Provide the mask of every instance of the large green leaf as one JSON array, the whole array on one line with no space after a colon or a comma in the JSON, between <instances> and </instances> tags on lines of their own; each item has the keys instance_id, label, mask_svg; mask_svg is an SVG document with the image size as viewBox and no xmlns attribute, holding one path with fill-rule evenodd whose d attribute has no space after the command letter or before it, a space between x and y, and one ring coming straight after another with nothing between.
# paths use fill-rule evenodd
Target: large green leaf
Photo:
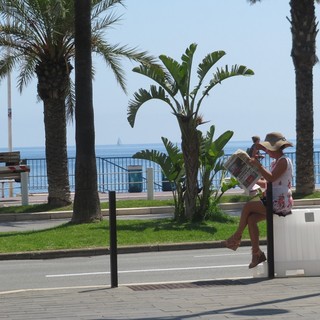
<instances>
[{"instance_id":1,"label":"large green leaf","mask_svg":"<svg viewBox=\"0 0 320 320\"><path fill-rule=\"evenodd\" d=\"M233 65L230 71L228 66L227 64L223 70L223 68L217 69L216 73L213 74L213 78L210 80L209 85L205 87L205 89L202 94L201 98L199 99L197 103L197 107L195 111L196 114L198 114L201 104L203 100L209 93L212 88L217 84L221 84L222 81L231 77L238 76L249 76L255 74L252 70L247 68L247 67L242 65L238 66L239 65ZM195 90L196 90L200 88L196 88Z\"/></svg>"},{"instance_id":2,"label":"large green leaf","mask_svg":"<svg viewBox=\"0 0 320 320\"><path fill-rule=\"evenodd\" d=\"M171 167L168 166L168 171L166 172L163 170L165 174L169 181L177 182L181 182L180 181L182 177L185 173L184 168L184 162L183 155L178 146L174 144L166 138L162 137L162 140L168 154L168 158L170 161Z\"/></svg>"},{"instance_id":3,"label":"large green leaf","mask_svg":"<svg viewBox=\"0 0 320 320\"><path fill-rule=\"evenodd\" d=\"M210 69L226 54L224 51L216 51L207 55L202 61L202 62L199 64L197 72L200 80L201 82L207 74Z\"/></svg>"},{"instance_id":4,"label":"large green leaf","mask_svg":"<svg viewBox=\"0 0 320 320\"><path fill-rule=\"evenodd\" d=\"M166 154L157 150L153 150L145 149L147 150L142 150L136 153L132 156L134 158L147 160L152 161L160 165L160 167L166 167L166 164L168 157Z\"/></svg>"},{"instance_id":5,"label":"large green leaf","mask_svg":"<svg viewBox=\"0 0 320 320\"><path fill-rule=\"evenodd\" d=\"M222 81L231 77L238 76L247 76L254 75L254 73L250 68L249 70L246 66L240 65L241 66L235 65L231 66L231 70L227 64L224 68L217 68L217 72L213 74L213 77L203 93L203 96L206 96L213 87L218 84L221 84Z\"/></svg>"},{"instance_id":6,"label":"large green leaf","mask_svg":"<svg viewBox=\"0 0 320 320\"><path fill-rule=\"evenodd\" d=\"M171 182L176 182L180 180L181 176L183 176L184 172L183 156L178 147L171 142L167 139L162 137L162 140L166 148L167 154L156 150L143 150L133 155L133 158L136 158L153 161L159 165L167 179Z\"/></svg>"},{"instance_id":7,"label":"large green leaf","mask_svg":"<svg viewBox=\"0 0 320 320\"><path fill-rule=\"evenodd\" d=\"M198 73L199 82L198 84L193 90L190 94L192 98L195 99L196 96L198 92L201 87L205 77L209 71L215 64L217 62L225 55L225 51L216 51L207 55L198 66L197 75ZM194 99L191 104L194 104Z\"/></svg>"},{"instance_id":8,"label":"large green leaf","mask_svg":"<svg viewBox=\"0 0 320 320\"><path fill-rule=\"evenodd\" d=\"M170 106L175 112L174 108L171 103L170 99L166 97L166 95L165 90L161 87L157 87L153 85L151 86L150 87L150 91L141 88L139 91L134 93L134 98L129 101L128 111L128 115L127 117L128 121L133 128L134 126L136 115L140 107L145 103L153 99L159 99L170 105Z\"/></svg>"},{"instance_id":9,"label":"large green leaf","mask_svg":"<svg viewBox=\"0 0 320 320\"><path fill-rule=\"evenodd\" d=\"M232 137L234 132L229 130L220 135L214 142L214 143L216 150L220 151L223 150L226 145L230 140Z\"/></svg>"},{"instance_id":10,"label":"large green leaf","mask_svg":"<svg viewBox=\"0 0 320 320\"><path fill-rule=\"evenodd\" d=\"M157 65L141 65L138 67L133 68L133 71L140 74L148 77L156 82L166 90L170 96L174 97L176 93L176 89L174 81L170 76L170 75L166 73L164 69Z\"/></svg>"},{"instance_id":11,"label":"large green leaf","mask_svg":"<svg viewBox=\"0 0 320 320\"><path fill-rule=\"evenodd\" d=\"M181 67L183 71L181 72L183 75L183 80L181 84L180 90L182 93L182 95L185 100L189 100L190 92L190 86L192 69L193 57L196 50L197 46L194 42L186 49L185 53L181 56L182 63ZM190 105L189 104L188 102L186 106ZM190 111L189 109L188 112Z\"/></svg>"},{"instance_id":12,"label":"large green leaf","mask_svg":"<svg viewBox=\"0 0 320 320\"><path fill-rule=\"evenodd\" d=\"M186 100L189 98L189 89L191 77L191 72L193 56L197 46L196 44L191 44L186 50L182 57L181 56L182 64L179 63L175 60L167 56L163 55L159 57L172 76L175 81L177 92L179 91L183 99Z\"/></svg>"},{"instance_id":13,"label":"large green leaf","mask_svg":"<svg viewBox=\"0 0 320 320\"><path fill-rule=\"evenodd\" d=\"M180 64L175 60L172 58L165 55L160 55L159 58L167 69L173 79L172 85L173 87L173 91L174 95L176 95L181 86L181 85L183 78L182 68Z\"/></svg>"}]
</instances>

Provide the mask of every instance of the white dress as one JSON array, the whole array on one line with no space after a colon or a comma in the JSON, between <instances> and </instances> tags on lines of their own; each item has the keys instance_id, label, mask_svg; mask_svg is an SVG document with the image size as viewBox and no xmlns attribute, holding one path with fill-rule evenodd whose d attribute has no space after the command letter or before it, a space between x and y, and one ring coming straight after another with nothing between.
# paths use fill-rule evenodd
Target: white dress
<instances>
[{"instance_id":1,"label":"white dress","mask_svg":"<svg viewBox=\"0 0 320 320\"><path fill-rule=\"evenodd\" d=\"M273 201L273 207L274 213L279 215L284 216L291 213L291 211L293 204L292 192L291 188L292 186L293 172L293 168L291 160L285 156L281 156L278 160L285 158L287 162L287 168L283 175L272 183ZM275 159L271 164L271 172L275 167L277 162Z\"/></svg>"}]
</instances>

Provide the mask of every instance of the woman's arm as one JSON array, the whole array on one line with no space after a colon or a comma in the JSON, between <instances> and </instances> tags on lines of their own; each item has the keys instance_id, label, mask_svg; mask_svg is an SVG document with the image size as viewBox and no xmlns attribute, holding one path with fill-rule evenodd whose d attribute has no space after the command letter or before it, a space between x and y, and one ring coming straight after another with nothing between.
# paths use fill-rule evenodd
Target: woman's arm
<instances>
[{"instance_id":1,"label":"woman's arm","mask_svg":"<svg viewBox=\"0 0 320 320\"><path fill-rule=\"evenodd\" d=\"M272 172L263 167L259 161L255 159L251 159L250 161L253 165L257 167L262 176L269 182L273 182L275 181L286 171L287 167L287 161L285 158L281 158L276 164L275 167Z\"/></svg>"}]
</instances>

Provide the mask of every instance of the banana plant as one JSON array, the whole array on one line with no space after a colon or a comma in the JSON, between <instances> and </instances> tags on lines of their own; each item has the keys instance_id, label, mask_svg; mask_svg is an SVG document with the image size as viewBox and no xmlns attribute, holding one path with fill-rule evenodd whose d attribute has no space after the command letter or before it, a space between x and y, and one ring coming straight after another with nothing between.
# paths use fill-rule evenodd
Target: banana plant
<instances>
[{"instance_id":1,"label":"banana plant","mask_svg":"<svg viewBox=\"0 0 320 320\"><path fill-rule=\"evenodd\" d=\"M171 142L167 138L161 137L162 141L165 147L167 153L162 152L155 150L148 150L148 149L140 151L134 154L133 157L134 158L142 159L152 161L158 164L161 168L163 174L174 187L172 189L175 209L174 214L176 220L184 220L184 208L183 193L184 191L183 184L185 173L183 156L181 152L178 147Z\"/></svg>"},{"instance_id":2,"label":"banana plant","mask_svg":"<svg viewBox=\"0 0 320 320\"><path fill-rule=\"evenodd\" d=\"M199 202L198 219L203 219L208 211L210 204L210 200L212 196L218 197L221 192L221 185L222 181L221 180L218 188L213 188L213 181L218 173L222 173L221 176L223 176L223 171L225 171L223 164L224 148L228 142L229 142L233 135L233 131L227 131L222 134L214 141L215 126L213 124L209 129L205 136L201 135L200 140L200 173L202 185L202 191L199 195ZM216 189L219 192L215 192Z\"/></svg>"},{"instance_id":3,"label":"banana plant","mask_svg":"<svg viewBox=\"0 0 320 320\"><path fill-rule=\"evenodd\" d=\"M138 111L142 105L154 99L159 99L169 106L173 114L176 118L181 132L181 145L185 167L185 180L186 190L184 195L185 209L185 215L187 219L192 219L197 211L198 183L197 184L199 166L200 144L199 136L197 127L204 123L199 113L203 100L216 85L229 78L236 76L249 76L254 74L253 71L242 65L235 65L218 68L211 76L206 84L204 84L205 79L212 67L225 55L225 51L214 51L205 56L198 66L196 73L199 82L192 88L191 85L193 66L193 59L197 46L194 42L186 50L181 58L182 62L180 63L172 58L165 55L160 55L159 58L164 66L160 65L143 64L133 69L133 71L149 78L154 81L157 85L151 85L149 91L142 88L135 92L132 99L129 102L127 120L133 128Z\"/></svg>"}]
</instances>

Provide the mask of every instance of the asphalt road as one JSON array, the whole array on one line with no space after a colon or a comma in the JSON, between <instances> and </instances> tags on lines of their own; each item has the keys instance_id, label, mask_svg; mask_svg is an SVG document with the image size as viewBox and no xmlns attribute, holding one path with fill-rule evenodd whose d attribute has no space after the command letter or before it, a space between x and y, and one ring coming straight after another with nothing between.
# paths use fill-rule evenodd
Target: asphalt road
<instances>
[{"instance_id":1,"label":"asphalt road","mask_svg":"<svg viewBox=\"0 0 320 320\"><path fill-rule=\"evenodd\" d=\"M253 276L253 272L247 268L251 258L250 247L240 247L236 253L224 248L215 249L183 250L175 251L122 254L118 254L118 285L154 283L185 282L213 279L228 278L244 278ZM45 260L16 260L0 261L0 293L31 290L43 288L50 289L92 286L110 286L111 282L110 267L110 255L79 258L65 258ZM263 272L263 265L261 265L260 272Z\"/></svg>"}]
</instances>

